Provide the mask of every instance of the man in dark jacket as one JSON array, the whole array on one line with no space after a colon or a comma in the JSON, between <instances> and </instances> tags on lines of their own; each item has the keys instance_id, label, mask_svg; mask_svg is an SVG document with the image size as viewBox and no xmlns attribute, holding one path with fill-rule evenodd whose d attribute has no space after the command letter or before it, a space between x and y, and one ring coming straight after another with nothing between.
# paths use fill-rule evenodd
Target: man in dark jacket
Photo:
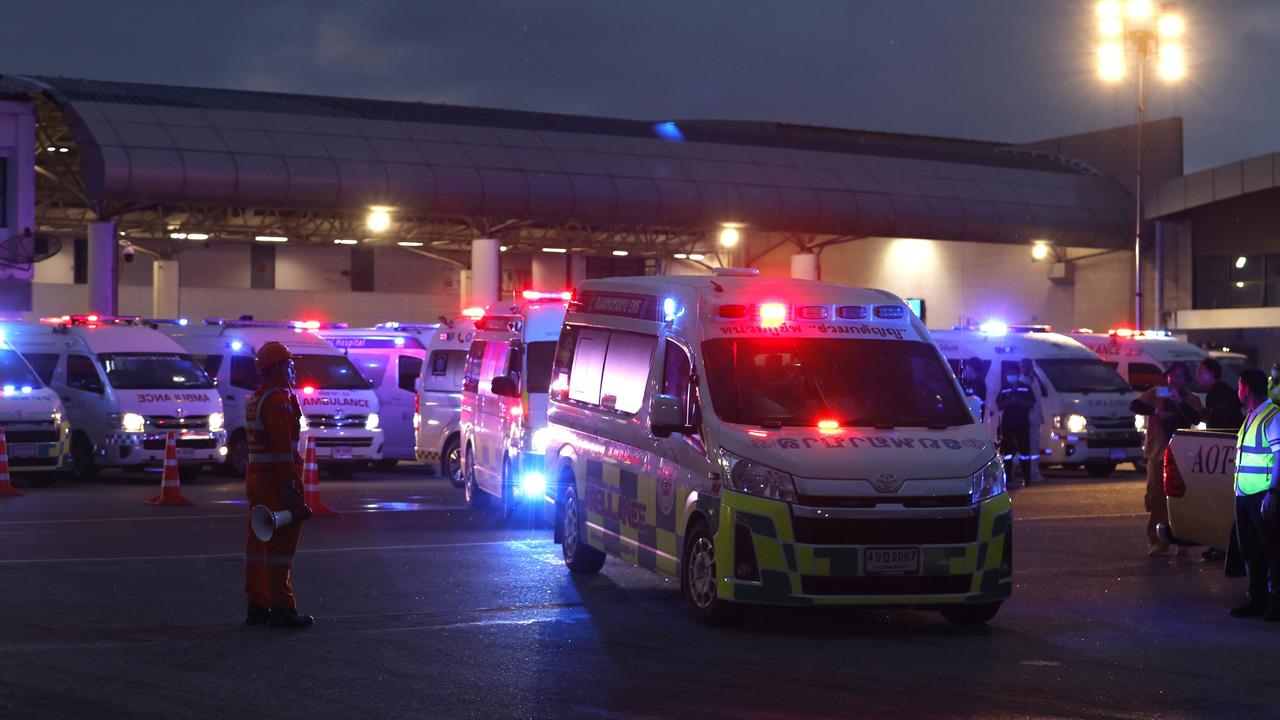
<instances>
[{"instance_id":1,"label":"man in dark jacket","mask_svg":"<svg viewBox=\"0 0 1280 720\"><path fill-rule=\"evenodd\" d=\"M1034 390L1018 376L1016 369L1008 373L1004 379L1004 384L996 397L996 405L1001 414L999 429L1001 451L1008 484L1012 485L1013 469L1013 461L1016 456L1019 461L1024 485L1030 485L1032 474L1031 427L1030 416L1036 404L1036 398Z\"/></svg>"},{"instance_id":2,"label":"man in dark jacket","mask_svg":"<svg viewBox=\"0 0 1280 720\"><path fill-rule=\"evenodd\" d=\"M1208 428L1238 431L1244 419L1237 390L1222 381L1222 368L1220 362L1210 356L1201 361L1195 376L1198 388L1206 393L1204 420Z\"/></svg>"}]
</instances>

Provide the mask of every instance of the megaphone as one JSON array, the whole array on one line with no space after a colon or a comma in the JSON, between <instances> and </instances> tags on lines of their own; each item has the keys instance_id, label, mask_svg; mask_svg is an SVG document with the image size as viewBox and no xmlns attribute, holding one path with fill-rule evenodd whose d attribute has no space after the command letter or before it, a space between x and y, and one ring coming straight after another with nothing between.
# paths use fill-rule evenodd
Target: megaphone
<instances>
[{"instance_id":1,"label":"megaphone","mask_svg":"<svg viewBox=\"0 0 1280 720\"><path fill-rule=\"evenodd\" d=\"M255 505L251 511L251 527L256 538L263 542L269 542L277 530L293 522L293 514L290 510L274 511L262 505Z\"/></svg>"}]
</instances>

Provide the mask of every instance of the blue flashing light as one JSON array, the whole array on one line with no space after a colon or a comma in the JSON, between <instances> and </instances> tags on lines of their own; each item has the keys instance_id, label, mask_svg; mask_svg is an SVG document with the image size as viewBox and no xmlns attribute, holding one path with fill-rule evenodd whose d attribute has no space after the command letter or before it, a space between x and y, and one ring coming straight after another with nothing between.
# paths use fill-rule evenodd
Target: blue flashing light
<instances>
[{"instance_id":1,"label":"blue flashing light","mask_svg":"<svg viewBox=\"0 0 1280 720\"><path fill-rule=\"evenodd\" d=\"M528 471L522 477L520 483L521 494L525 497L541 497L545 495L546 487L546 482L544 474L538 471Z\"/></svg>"},{"instance_id":2,"label":"blue flashing light","mask_svg":"<svg viewBox=\"0 0 1280 720\"><path fill-rule=\"evenodd\" d=\"M178 325L183 327L187 326L189 322L187 318L178 318L177 323Z\"/></svg>"},{"instance_id":3,"label":"blue flashing light","mask_svg":"<svg viewBox=\"0 0 1280 720\"><path fill-rule=\"evenodd\" d=\"M403 347L405 343L405 337L395 337L393 342L395 346L399 347Z\"/></svg>"},{"instance_id":4,"label":"blue flashing light","mask_svg":"<svg viewBox=\"0 0 1280 720\"><path fill-rule=\"evenodd\" d=\"M232 340L230 344L230 350L237 352L243 349L243 342L239 340Z\"/></svg>"},{"instance_id":5,"label":"blue flashing light","mask_svg":"<svg viewBox=\"0 0 1280 720\"><path fill-rule=\"evenodd\" d=\"M33 390L32 386L28 385L21 386L21 392L24 394L30 394Z\"/></svg>"},{"instance_id":6,"label":"blue flashing light","mask_svg":"<svg viewBox=\"0 0 1280 720\"><path fill-rule=\"evenodd\" d=\"M866 306L856 305L850 305L848 306L842 306L837 309L837 314L839 318L849 320L865 320L868 314Z\"/></svg>"},{"instance_id":7,"label":"blue flashing light","mask_svg":"<svg viewBox=\"0 0 1280 720\"><path fill-rule=\"evenodd\" d=\"M682 142L684 139L683 134L675 122L669 121L657 123L653 126L653 130L657 136L665 140L673 142Z\"/></svg>"},{"instance_id":8,"label":"blue flashing light","mask_svg":"<svg viewBox=\"0 0 1280 720\"><path fill-rule=\"evenodd\" d=\"M989 335L1004 335L1008 333L1009 329L1005 323L997 320L989 320L983 323L979 327L980 332Z\"/></svg>"},{"instance_id":9,"label":"blue flashing light","mask_svg":"<svg viewBox=\"0 0 1280 720\"><path fill-rule=\"evenodd\" d=\"M677 304L675 299L667 297L663 301L663 313L665 321L670 322L674 321L678 315L677 314Z\"/></svg>"},{"instance_id":10,"label":"blue flashing light","mask_svg":"<svg viewBox=\"0 0 1280 720\"><path fill-rule=\"evenodd\" d=\"M903 305L881 305L874 308L875 317L882 319L901 319L905 317L906 309Z\"/></svg>"},{"instance_id":11,"label":"blue flashing light","mask_svg":"<svg viewBox=\"0 0 1280 720\"><path fill-rule=\"evenodd\" d=\"M16 390L15 386L11 384L5 384L3 387L3 391L5 395L13 394Z\"/></svg>"}]
</instances>

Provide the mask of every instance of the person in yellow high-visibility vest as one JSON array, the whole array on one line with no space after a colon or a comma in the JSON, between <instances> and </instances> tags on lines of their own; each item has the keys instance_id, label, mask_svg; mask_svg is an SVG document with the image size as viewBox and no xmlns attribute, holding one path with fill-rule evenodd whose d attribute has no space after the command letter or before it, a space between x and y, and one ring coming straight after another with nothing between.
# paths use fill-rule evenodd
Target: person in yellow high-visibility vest
<instances>
[{"instance_id":1,"label":"person in yellow high-visibility vest","mask_svg":"<svg viewBox=\"0 0 1280 720\"><path fill-rule=\"evenodd\" d=\"M1280 407L1268 397L1267 376L1259 369L1247 369L1240 375L1239 396L1249 413L1237 436L1237 465L1235 479L1237 541L1245 563L1249 585L1248 601L1229 612L1234 617L1262 617L1268 621L1280 621L1280 462Z\"/></svg>"}]
</instances>

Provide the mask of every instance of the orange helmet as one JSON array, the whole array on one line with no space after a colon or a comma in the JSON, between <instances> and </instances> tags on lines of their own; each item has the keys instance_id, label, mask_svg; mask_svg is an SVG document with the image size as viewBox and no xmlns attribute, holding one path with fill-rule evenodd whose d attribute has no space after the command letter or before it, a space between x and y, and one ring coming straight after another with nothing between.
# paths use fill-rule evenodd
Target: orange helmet
<instances>
[{"instance_id":1,"label":"orange helmet","mask_svg":"<svg viewBox=\"0 0 1280 720\"><path fill-rule=\"evenodd\" d=\"M262 345L259 349L256 356L256 364L257 368L260 372L278 363L294 359L294 355L291 352L284 344L274 341L269 341Z\"/></svg>"}]
</instances>

